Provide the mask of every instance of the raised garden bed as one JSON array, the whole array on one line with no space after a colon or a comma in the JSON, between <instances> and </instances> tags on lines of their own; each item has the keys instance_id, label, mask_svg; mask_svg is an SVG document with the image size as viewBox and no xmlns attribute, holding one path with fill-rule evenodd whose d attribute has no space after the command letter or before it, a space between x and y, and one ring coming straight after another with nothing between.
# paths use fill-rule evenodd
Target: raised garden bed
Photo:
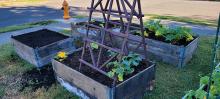
<instances>
[{"instance_id":1,"label":"raised garden bed","mask_svg":"<svg viewBox=\"0 0 220 99\"><path fill-rule=\"evenodd\" d=\"M75 23L71 23L72 32L75 34L80 34L78 35L84 36L86 35L87 27L86 27L88 23L89 22L79 22ZM98 37L102 34L99 33L101 32L100 29L89 26L90 31L89 29L89 35L96 37ZM105 22L101 21L92 21L91 24L99 27L103 27L105 26ZM114 24L110 24L108 25L109 27L107 28L113 28L119 26ZM114 22L118 22L118 20L111 20Z\"/></svg>"},{"instance_id":2,"label":"raised garden bed","mask_svg":"<svg viewBox=\"0 0 220 99\"><path fill-rule=\"evenodd\" d=\"M40 30L16 36L12 36L11 39L13 45L17 54L22 58L37 67L41 67L45 65L50 63L52 58L56 55L57 52L62 51L70 52L74 50L75 48L73 41L73 38L69 38L69 37L59 33L49 30L45 29L41 29L43 30Z\"/></svg>"},{"instance_id":3,"label":"raised garden bed","mask_svg":"<svg viewBox=\"0 0 220 99\"><path fill-rule=\"evenodd\" d=\"M178 67L184 67L191 59L193 55L196 50L198 45L198 41L199 37L197 36L193 36L193 39L189 41L186 41L186 38L183 38L177 41L167 41L165 37L159 37L155 36L155 32L151 31L147 28L145 28L145 35L146 35L145 39L147 50L148 57L151 59L153 59L161 61L174 65ZM142 37L141 36L140 31L134 28L131 28L131 32L129 36L129 38L134 40L138 42L140 42L142 41ZM135 49L137 44L139 43L129 42L128 44L128 48L131 49ZM138 52L142 54L145 53L143 49L145 48L141 47L138 50ZM120 28L116 28L112 31L120 32ZM138 25L134 24L131 25L134 27L138 27ZM115 41L118 42L119 42L123 39L119 39ZM118 43L116 44L120 45L122 44ZM176 34L178 34L177 32Z\"/></svg>"},{"instance_id":4,"label":"raised garden bed","mask_svg":"<svg viewBox=\"0 0 220 99\"><path fill-rule=\"evenodd\" d=\"M69 57L60 62L61 61L53 60L52 62L53 68L58 81L69 90L73 92L82 98L101 99L142 99L146 91L154 89L153 88L153 83L155 79L155 74L156 68L154 63L145 60L141 61L140 66L135 67L135 71L131 74L125 76L123 81L122 82L118 81L116 82L116 86L113 86L113 82L114 80L108 76L101 73L90 67L86 65L82 65L81 69L79 71L79 65L80 63L78 59L80 58L82 49L81 51L81 49L67 56ZM86 50L86 52L85 57L87 61L91 61L89 57L91 57L90 56ZM101 61L103 62L107 59L106 58L108 55L103 54L103 56L106 56L106 57L103 57ZM101 69L105 70L103 71L107 71L110 69L106 67L105 67Z\"/></svg>"},{"instance_id":5,"label":"raised garden bed","mask_svg":"<svg viewBox=\"0 0 220 99\"><path fill-rule=\"evenodd\" d=\"M147 38L145 39L147 44L146 43L147 49L147 53L149 56L149 58L154 59L168 63L174 65L178 67L183 67L192 59L193 55L197 48L198 44L198 38L197 36L194 40L186 45L175 45L168 43L157 40L151 39L152 38ZM141 41L142 38L138 36L135 36L136 39L140 41ZM129 47L134 48L134 44L130 43L129 42ZM143 52L143 48L139 48L139 50L142 54Z\"/></svg>"}]
</instances>

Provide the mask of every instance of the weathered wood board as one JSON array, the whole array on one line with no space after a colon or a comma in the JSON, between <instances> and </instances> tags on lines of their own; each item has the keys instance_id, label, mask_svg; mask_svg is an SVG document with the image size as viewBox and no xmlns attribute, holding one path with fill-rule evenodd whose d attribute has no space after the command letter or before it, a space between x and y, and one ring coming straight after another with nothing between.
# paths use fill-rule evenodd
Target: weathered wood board
<instances>
[{"instance_id":1,"label":"weathered wood board","mask_svg":"<svg viewBox=\"0 0 220 99\"><path fill-rule=\"evenodd\" d=\"M26 45L12 38L11 37L11 41L14 47L17 54L22 58L32 64L36 66L37 67L41 67L50 63L51 63L51 59L60 51L70 52L76 49L75 48L73 41L73 38L68 38L63 40L57 41L51 44L41 47L37 48L33 48Z\"/></svg>"},{"instance_id":2,"label":"weathered wood board","mask_svg":"<svg viewBox=\"0 0 220 99\"><path fill-rule=\"evenodd\" d=\"M58 77L56 78L61 78L66 82L67 82L72 86L76 87L80 90L82 90L84 94L92 99L142 99L144 95L153 85L153 83L152 83L155 79L155 74L156 68L155 64L152 65L141 72L128 79L122 83L118 85L114 88L111 88L98 82L79 72L55 60L52 60L52 63L55 74Z\"/></svg>"},{"instance_id":3,"label":"weathered wood board","mask_svg":"<svg viewBox=\"0 0 220 99\"><path fill-rule=\"evenodd\" d=\"M160 41L155 40L147 38L145 39L146 41L147 54L149 59L160 61L174 65L180 68L185 66L192 58L198 46L198 43L199 37L198 37L195 39L190 43L186 46L180 46L174 45ZM145 51L144 53L143 47L141 47L137 50L134 50L137 46L140 43L129 42L128 45L128 49L144 55ZM121 38L115 38L116 44L120 45ZM137 36L132 37L138 40L136 41L141 41L142 38L138 36Z\"/></svg>"}]
</instances>

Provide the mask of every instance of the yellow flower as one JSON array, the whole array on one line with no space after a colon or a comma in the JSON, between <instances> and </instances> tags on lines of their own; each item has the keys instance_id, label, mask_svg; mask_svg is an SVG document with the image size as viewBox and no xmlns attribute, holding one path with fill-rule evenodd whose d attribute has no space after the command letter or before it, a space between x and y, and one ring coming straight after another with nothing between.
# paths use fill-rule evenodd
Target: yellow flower
<instances>
[{"instance_id":1,"label":"yellow flower","mask_svg":"<svg viewBox=\"0 0 220 99\"><path fill-rule=\"evenodd\" d=\"M65 59L67 57L66 52L60 51L62 52L58 52L57 56L59 57L57 58Z\"/></svg>"}]
</instances>

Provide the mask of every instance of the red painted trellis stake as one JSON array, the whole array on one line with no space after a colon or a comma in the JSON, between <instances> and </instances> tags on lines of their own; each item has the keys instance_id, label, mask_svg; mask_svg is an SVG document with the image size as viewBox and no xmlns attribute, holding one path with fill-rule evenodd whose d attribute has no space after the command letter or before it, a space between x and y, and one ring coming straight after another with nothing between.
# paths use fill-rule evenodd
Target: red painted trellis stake
<instances>
[{"instance_id":1,"label":"red painted trellis stake","mask_svg":"<svg viewBox=\"0 0 220 99\"><path fill-rule=\"evenodd\" d=\"M140 0L133 0L132 4L129 0L99 0L95 2L95 0L91 0L91 6L88 8L90 12L89 13L89 18L87 26L87 31L86 36L84 39L84 44L82 54L80 60L79 58L80 63L80 67L79 70L81 68L82 64L84 64L96 70L105 75L107 75L107 73L101 68L103 67L109 62L113 60L116 56L117 55L113 56L101 65L100 61L102 58L103 48L107 49L117 53L120 56L127 55L129 51L128 45L128 41L138 42L139 43L135 49L137 49L143 46L145 54L145 59L147 55L146 52L146 44L144 34L143 19L144 15L142 13ZM90 24L92 21L94 11L102 14L105 25L104 27L100 27L93 24ZM92 40L89 36L89 31L90 27L96 28L101 30L101 39L100 41ZM110 46L107 43L106 45L107 37L105 36L109 36L111 44L113 41L112 35L113 36L119 37L123 38L122 44L120 48L116 48L114 45ZM142 34L142 39L141 41L133 37L130 33L130 27L135 28L140 30ZM90 43L95 43L100 47L99 49L98 56L97 60L94 56L94 53L92 48L91 47ZM112 31L109 27L109 23L120 25L120 27L121 31L119 32ZM84 59L84 54L87 49L90 53L92 63L90 63L85 60ZM136 17L139 21L139 26L132 26L133 18ZM118 18L121 20L118 22L112 21L111 18ZM114 4L116 4L117 9L113 9ZM113 86L115 85L116 79L115 77ZM99 5L99 10L98 8Z\"/></svg>"}]
</instances>

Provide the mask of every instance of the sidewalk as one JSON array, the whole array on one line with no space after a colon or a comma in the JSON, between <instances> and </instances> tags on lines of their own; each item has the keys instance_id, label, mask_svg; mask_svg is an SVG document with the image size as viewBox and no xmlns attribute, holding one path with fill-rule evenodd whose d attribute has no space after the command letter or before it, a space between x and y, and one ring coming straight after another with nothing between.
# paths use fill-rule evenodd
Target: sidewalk
<instances>
[{"instance_id":1,"label":"sidewalk","mask_svg":"<svg viewBox=\"0 0 220 99\"><path fill-rule=\"evenodd\" d=\"M47 29L48 29L59 32L60 31L66 29L71 29L71 27L70 23L73 22L78 22L87 21L87 18L78 19L74 18L72 19L68 20L58 19L55 20L59 22L57 23L46 26L43 26L32 28L21 30L10 32L8 32L0 34L0 45L5 44L11 41L10 40L11 35L19 35L30 32L35 31L46 28ZM180 22L170 21L166 20L162 20L162 22L160 23L167 25L171 27L182 26L184 26L192 28L193 33L197 34L201 36L212 36L216 34L216 29L215 27L211 27L199 25L194 25L186 23Z\"/></svg>"}]
</instances>

